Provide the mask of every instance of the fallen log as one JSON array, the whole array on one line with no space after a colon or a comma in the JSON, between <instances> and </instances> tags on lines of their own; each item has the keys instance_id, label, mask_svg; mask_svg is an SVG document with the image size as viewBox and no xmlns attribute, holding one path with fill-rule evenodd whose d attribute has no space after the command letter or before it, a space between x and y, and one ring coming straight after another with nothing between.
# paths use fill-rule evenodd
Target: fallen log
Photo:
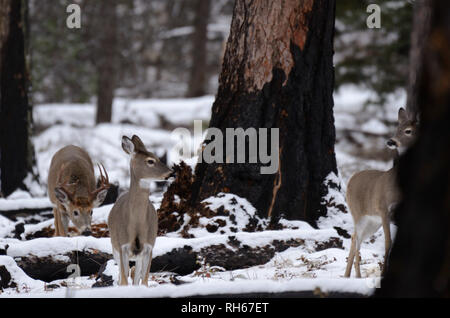
<instances>
[{"instance_id":1,"label":"fallen log","mask_svg":"<svg viewBox=\"0 0 450 318\"><path fill-rule=\"evenodd\" d=\"M53 216L52 209L51 207L45 207L41 208L25 208L9 210L0 210L0 215L4 216L12 221L16 221L19 217L23 218L28 217L34 215L49 216Z\"/></svg>"},{"instance_id":2,"label":"fallen log","mask_svg":"<svg viewBox=\"0 0 450 318\"><path fill-rule=\"evenodd\" d=\"M29 199L21 200L21 202L15 202L20 200L14 200L0 199L0 215L4 216L9 219L13 221L17 221L18 217L23 218L35 215L40 215L49 218L53 217L53 207L51 202L46 198L33 198ZM118 197L120 189L118 184L111 184L104 201L102 202L101 206L115 203Z\"/></svg>"},{"instance_id":3,"label":"fallen log","mask_svg":"<svg viewBox=\"0 0 450 318\"><path fill-rule=\"evenodd\" d=\"M204 264L211 266L218 266L228 270L240 269L265 264L273 258L276 252L280 252L292 247L302 246L305 242L301 239L292 239L284 241L275 240L270 243L260 247L249 247L238 240L233 236L229 236L228 246L224 244L213 245L204 247L198 250L193 250L190 246L174 249L167 253L155 257L152 262L151 272L171 272L181 275L186 275L198 270ZM98 277L102 275L101 268L113 255L96 250L87 249L82 251L74 251L64 254L41 257L30 255L19 256L14 258L18 266L30 277L47 282L51 282L55 280L68 278L73 272L69 270L71 264L79 265L81 276L90 276L94 275ZM341 238L333 237L326 241L317 242L315 247L317 251L329 248L343 248Z\"/></svg>"}]
</instances>

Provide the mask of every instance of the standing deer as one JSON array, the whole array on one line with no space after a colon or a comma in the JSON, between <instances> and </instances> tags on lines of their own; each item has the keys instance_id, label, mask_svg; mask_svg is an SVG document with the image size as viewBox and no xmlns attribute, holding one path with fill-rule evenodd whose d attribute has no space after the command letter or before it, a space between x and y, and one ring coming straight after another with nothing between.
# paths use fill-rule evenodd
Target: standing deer
<instances>
[{"instance_id":1,"label":"standing deer","mask_svg":"<svg viewBox=\"0 0 450 318\"><path fill-rule=\"evenodd\" d=\"M355 265L356 277L361 278L360 265L360 255L359 251L362 242L373 234L382 226L384 231L385 239L385 256L384 260L385 264L387 259L391 244L390 224L392 213L396 205L400 200L400 194L396 182L396 169L395 164L389 171L367 170L356 173L350 178L347 188L346 199L354 221L354 232L352 239L351 247L347 262L345 277L350 277L353 262L356 256ZM403 108L400 108L398 115L398 127L395 135L390 139L386 143L389 148L394 149L400 154L410 146L415 139L417 127L417 120L412 118L407 113Z\"/></svg>"},{"instance_id":2,"label":"standing deer","mask_svg":"<svg viewBox=\"0 0 450 318\"><path fill-rule=\"evenodd\" d=\"M168 178L173 171L164 164L152 153L147 150L139 137L135 135L130 139L124 135L122 138L122 147L125 152L130 155L130 190L121 196L114 205L110 213L108 220L108 224L115 261L119 266L119 285L127 285L129 272L129 260L135 260L135 268L133 280L133 285L138 285L142 277L142 284L147 286L152 257L152 250L154 246L157 234L158 226L158 217L155 209L149 199L150 192L149 183L150 180L163 180Z\"/></svg>"},{"instance_id":3,"label":"standing deer","mask_svg":"<svg viewBox=\"0 0 450 318\"><path fill-rule=\"evenodd\" d=\"M54 206L53 210L55 221L55 236L67 236L69 219L74 224L78 232L86 236L91 235L91 221L93 208L98 207L105 199L109 185L108 174L103 166L104 176L99 164L101 185L96 189L96 183L94 169L92 162L87 152L80 147L69 145L56 152L52 158L48 178L48 191L50 199Z\"/></svg>"}]
</instances>

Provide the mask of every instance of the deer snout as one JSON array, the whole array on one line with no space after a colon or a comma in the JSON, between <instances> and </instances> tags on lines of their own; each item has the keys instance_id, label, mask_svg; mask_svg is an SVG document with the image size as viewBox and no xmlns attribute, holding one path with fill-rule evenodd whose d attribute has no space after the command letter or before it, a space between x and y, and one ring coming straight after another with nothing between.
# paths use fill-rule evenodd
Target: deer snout
<instances>
[{"instance_id":1,"label":"deer snout","mask_svg":"<svg viewBox=\"0 0 450 318\"><path fill-rule=\"evenodd\" d=\"M90 229L85 229L87 230L84 230L81 234L84 236L90 236L92 233Z\"/></svg>"},{"instance_id":2,"label":"deer snout","mask_svg":"<svg viewBox=\"0 0 450 318\"><path fill-rule=\"evenodd\" d=\"M397 149L399 146L398 142L394 139L393 138L389 139L386 143L387 147L391 149Z\"/></svg>"},{"instance_id":3,"label":"deer snout","mask_svg":"<svg viewBox=\"0 0 450 318\"><path fill-rule=\"evenodd\" d=\"M175 179L176 175L175 171L171 170L170 168L169 170L166 174L164 178L164 180L168 180L169 178L174 177Z\"/></svg>"}]
</instances>

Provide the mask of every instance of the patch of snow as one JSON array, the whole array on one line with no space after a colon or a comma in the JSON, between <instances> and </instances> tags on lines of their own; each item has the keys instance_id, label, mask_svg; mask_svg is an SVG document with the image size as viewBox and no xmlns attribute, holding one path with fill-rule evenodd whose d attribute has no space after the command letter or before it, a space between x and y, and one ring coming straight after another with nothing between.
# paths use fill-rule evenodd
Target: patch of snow
<instances>
[{"instance_id":1,"label":"patch of snow","mask_svg":"<svg viewBox=\"0 0 450 318\"><path fill-rule=\"evenodd\" d=\"M134 286L107 288L83 289L75 289L71 291L70 295L75 298L79 297L84 298L117 298L140 297L170 297L170 298L217 294L221 295L245 293L276 293L306 291L316 290L318 288L323 292L334 292L332 291L355 293L369 295L373 293L372 283L370 279L307 279L303 278L280 282L260 279L259 280L229 281L209 280L205 281L199 280L193 283L178 285L164 284L154 288L148 288L141 286ZM66 297L68 291L62 290L56 290L51 293L32 294L33 297ZM18 297L28 297L32 295L22 294L12 295Z\"/></svg>"},{"instance_id":2,"label":"patch of snow","mask_svg":"<svg viewBox=\"0 0 450 318\"><path fill-rule=\"evenodd\" d=\"M76 237L64 237L38 238L27 241L20 241L12 245L11 243L7 251L7 255L13 257L19 257L29 255L34 255L38 257L52 256L60 254L61 255L74 251L81 251L86 249L97 250L108 253L112 253L110 238L99 238L78 236Z\"/></svg>"},{"instance_id":3,"label":"patch of snow","mask_svg":"<svg viewBox=\"0 0 450 318\"><path fill-rule=\"evenodd\" d=\"M25 209L52 209L52 204L48 198L32 198L28 197L16 198L18 199L8 197L8 199L0 198L0 211L5 211ZM15 195L18 191L14 192Z\"/></svg>"},{"instance_id":4,"label":"patch of snow","mask_svg":"<svg viewBox=\"0 0 450 318\"><path fill-rule=\"evenodd\" d=\"M379 120L380 119L373 118L361 125L361 130L364 132L381 135L386 134L390 131L389 130L386 125Z\"/></svg>"},{"instance_id":5,"label":"patch of snow","mask_svg":"<svg viewBox=\"0 0 450 318\"><path fill-rule=\"evenodd\" d=\"M328 192L325 197L322 198L322 202L326 202L329 204L327 210L327 217L320 217L317 223L319 227L323 229L328 228L332 228L337 226L349 232L349 235L353 229L353 220L348 208L345 198L345 194L343 190L340 190L333 187L329 187L330 183L335 185L341 188L341 181L337 175L333 171L324 179L324 184L328 186ZM348 213L344 213L341 209L345 209Z\"/></svg>"},{"instance_id":6,"label":"patch of snow","mask_svg":"<svg viewBox=\"0 0 450 318\"><path fill-rule=\"evenodd\" d=\"M15 223L9 219L1 215L0 216L0 238L1 238L5 237L15 229Z\"/></svg>"},{"instance_id":7,"label":"patch of snow","mask_svg":"<svg viewBox=\"0 0 450 318\"><path fill-rule=\"evenodd\" d=\"M31 196L29 192L19 189L18 189L15 191L7 197L7 200L16 200L27 199L31 199Z\"/></svg>"},{"instance_id":8,"label":"patch of snow","mask_svg":"<svg viewBox=\"0 0 450 318\"><path fill-rule=\"evenodd\" d=\"M12 257L8 256L0 256L0 265L5 266L11 276L12 281L17 284L17 290L22 293L19 295L32 294L38 293L44 291L44 282L37 280L33 279L26 275L20 267L18 267L16 263ZM0 294L0 297L11 296L11 294L17 294L14 292L6 290Z\"/></svg>"}]
</instances>

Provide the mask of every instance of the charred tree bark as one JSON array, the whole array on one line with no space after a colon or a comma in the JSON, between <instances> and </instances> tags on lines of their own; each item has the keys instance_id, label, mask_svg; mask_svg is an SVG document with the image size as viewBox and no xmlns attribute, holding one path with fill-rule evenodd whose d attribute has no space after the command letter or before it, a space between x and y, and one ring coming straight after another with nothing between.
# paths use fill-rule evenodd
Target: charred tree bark
<instances>
[{"instance_id":1,"label":"charred tree bark","mask_svg":"<svg viewBox=\"0 0 450 318\"><path fill-rule=\"evenodd\" d=\"M399 160L398 182L404 198L396 211L398 230L385 277L382 281L378 295L386 297L409 297L450 296L450 150L450 132L448 125L450 118L450 3L446 1L433 1L432 6L433 17L429 39L424 45L423 63L417 104L421 113L420 133L416 144Z\"/></svg>"},{"instance_id":2,"label":"charred tree bark","mask_svg":"<svg viewBox=\"0 0 450 318\"><path fill-rule=\"evenodd\" d=\"M425 0L421 1L414 2L413 28L411 36L411 46L409 56L409 72L407 90L407 102L406 107L409 113L414 114L418 114L417 96L420 85L419 81L422 70L424 58L423 59L424 49L424 43L426 43L429 35L431 23L431 0Z\"/></svg>"},{"instance_id":3,"label":"charred tree bark","mask_svg":"<svg viewBox=\"0 0 450 318\"><path fill-rule=\"evenodd\" d=\"M261 163L200 163L196 166L192 197L196 202L220 192L232 192L249 200L263 217L283 215L287 218L305 220L314 225L316 219L326 213L326 208L321 205L321 198L327 191L323 183L326 176L331 172L337 172L334 148L335 136L332 95L334 80L334 71L332 61L335 12L335 1L311 0L265 1L236 1L233 16L230 35L228 40L219 82L219 90L213 106L210 127L219 128L225 137L225 128L279 128L279 149L274 149L279 159L278 171L273 174L260 174ZM246 142L246 158L248 158L248 142Z\"/></svg>"},{"instance_id":4,"label":"charred tree bark","mask_svg":"<svg viewBox=\"0 0 450 318\"><path fill-rule=\"evenodd\" d=\"M117 7L117 0L110 1L101 1L100 16L103 22L99 24L99 46L97 54L97 90L97 106L96 123L111 122L112 116L112 107L116 85L117 77L117 15L116 11Z\"/></svg>"},{"instance_id":5,"label":"charred tree bark","mask_svg":"<svg viewBox=\"0 0 450 318\"><path fill-rule=\"evenodd\" d=\"M26 189L23 180L31 171L34 163L34 150L30 139L32 119L32 110L28 95L30 82L27 61L27 10L28 2L24 0L17 1L4 0L0 1L0 29L0 51L1 55L0 68L0 159L1 185L1 191L6 197L18 188Z\"/></svg>"},{"instance_id":6,"label":"charred tree bark","mask_svg":"<svg viewBox=\"0 0 450 318\"><path fill-rule=\"evenodd\" d=\"M207 30L210 11L210 0L197 0L196 5L196 14L194 24L194 32L192 38L192 46L191 53L192 63L189 82L188 85L187 97L194 97L203 96L205 93L205 88L207 84Z\"/></svg>"}]
</instances>

